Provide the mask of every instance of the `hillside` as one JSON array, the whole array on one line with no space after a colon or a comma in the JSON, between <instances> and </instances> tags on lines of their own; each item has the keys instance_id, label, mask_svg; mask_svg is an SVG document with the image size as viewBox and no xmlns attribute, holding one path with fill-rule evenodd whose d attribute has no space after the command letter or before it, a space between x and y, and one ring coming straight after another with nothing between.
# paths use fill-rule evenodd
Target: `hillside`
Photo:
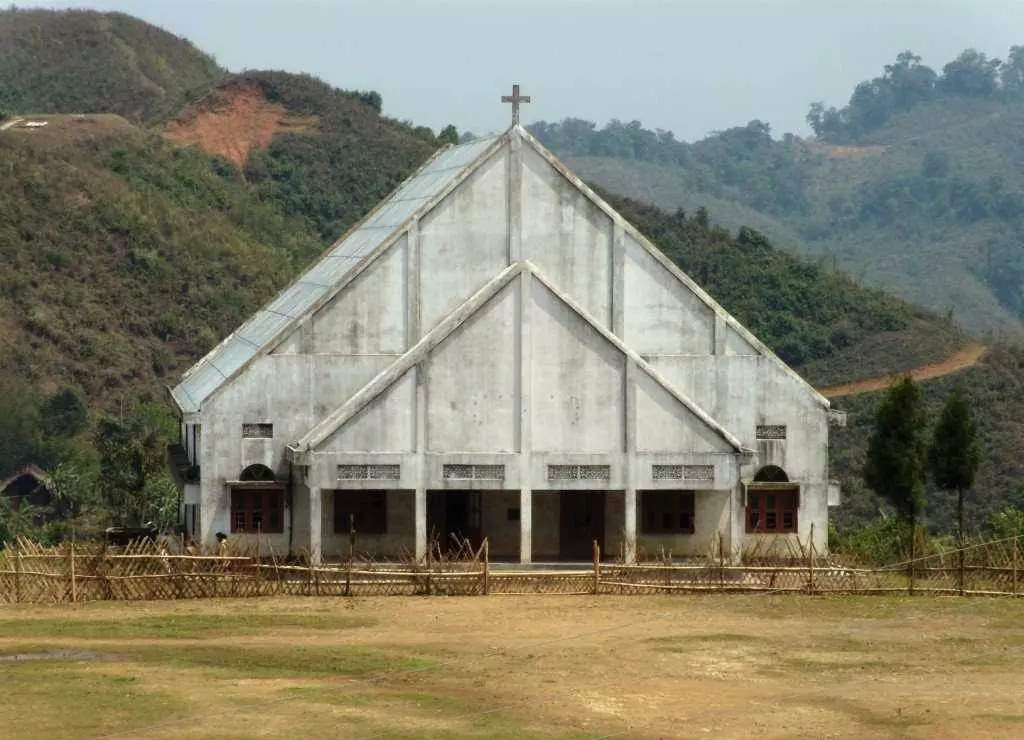
<instances>
[{"instance_id":1,"label":"hillside","mask_svg":"<svg viewBox=\"0 0 1024 740\"><path fill-rule=\"evenodd\" d=\"M12 10L0 11L0 113L13 114L57 113L116 113L134 122L152 121L179 109L189 96L197 94L225 74L212 57L199 51L190 42L126 14L86 11Z\"/></svg>"},{"instance_id":2,"label":"hillside","mask_svg":"<svg viewBox=\"0 0 1024 740\"><path fill-rule=\"evenodd\" d=\"M606 189L644 199L666 210L708 208L712 221L732 230L748 224L769 236L779 247L834 265L863 281L945 314L976 334L991 331L1007 339L1024 339L1024 169L1024 142L1016 133L1024 123L1024 92L1008 80L983 93L955 89L945 82L957 69L949 69L912 103L888 105L884 115L866 116L863 87L859 85L847 109L829 112L812 106L812 114L848 122L819 127L819 137L805 140L789 135L774 140L767 125L757 121L724 131L692 144L675 141L670 133L645 130L639 122L609 124L602 129L580 120L535 124L531 130L582 175ZM871 89L887 90L885 77L873 80Z\"/></svg>"}]
</instances>

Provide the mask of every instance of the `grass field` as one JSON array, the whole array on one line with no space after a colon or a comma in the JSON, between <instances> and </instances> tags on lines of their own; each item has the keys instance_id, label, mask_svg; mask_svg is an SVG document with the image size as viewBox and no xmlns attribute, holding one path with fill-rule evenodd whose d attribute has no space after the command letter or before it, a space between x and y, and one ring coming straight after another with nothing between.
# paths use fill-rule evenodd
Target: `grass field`
<instances>
[{"instance_id":1,"label":"grass field","mask_svg":"<svg viewBox=\"0 0 1024 740\"><path fill-rule=\"evenodd\" d=\"M5 699L0 705L0 735L6 738L143 737L149 738L330 736L337 737L945 737L1022 736L1024 727L1024 600L988 599L712 595L703 597L526 597L225 600L7 608L0 610L0 670Z\"/></svg>"}]
</instances>

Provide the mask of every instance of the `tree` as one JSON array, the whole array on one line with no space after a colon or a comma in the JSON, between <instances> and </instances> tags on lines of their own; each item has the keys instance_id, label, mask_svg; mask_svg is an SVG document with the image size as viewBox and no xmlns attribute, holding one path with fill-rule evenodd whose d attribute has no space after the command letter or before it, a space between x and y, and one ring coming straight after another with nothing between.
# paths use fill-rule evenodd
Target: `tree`
<instances>
[{"instance_id":1,"label":"tree","mask_svg":"<svg viewBox=\"0 0 1024 740\"><path fill-rule=\"evenodd\" d=\"M437 137L440 144L450 144L454 145L459 143L459 135L457 129L453 124L449 124L442 129Z\"/></svg>"},{"instance_id":2,"label":"tree","mask_svg":"<svg viewBox=\"0 0 1024 740\"><path fill-rule=\"evenodd\" d=\"M877 411L874 430L870 438L863 475L866 485L893 506L901 517L909 520L913 536L924 505L923 491L927 445L925 435L926 415L920 390L910 377L906 377L891 386Z\"/></svg>"},{"instance_id":3,"label":"tree","mask_svg":"<svg viewBox=\"0 0 1024 740\"><path fill-rule=\"evenodd\" d=\"M960 56L943 67L943 77L938 81L941 88L949 93L977 96L990 96L997 88L997 77L1001 63L999 59L988 59L985 54L972 49L966 49Z\"/></svg>"},{"instance_id":4,"label":"tree","mask_svg":"<svg viewBox=\"0 0 1024 740\"><path fill-rule=\"evenodd\" d=\"M958 535L962 548L964 540L964 517L963 512L964 492L972 487L981 456L981 449L976 439L977 435L976 425L971 412L969 399L961 388L957 388L946 400L933 434L927 457L928 469L936 485L942 490L957 491L957 511Z\"/></svg>"},{"instance_id":5,"label":"tree","mask_svg":"<svg viewBox=\"0 0 1024 740\"><path fill-rule=\"evenodd\" d=\"M1000 66L1000 78L1003 89L1009 95L1019 95L1024 93L1024 46L1015 45L1010 48L1007 60Z\"/></svg>"}]
</instances>

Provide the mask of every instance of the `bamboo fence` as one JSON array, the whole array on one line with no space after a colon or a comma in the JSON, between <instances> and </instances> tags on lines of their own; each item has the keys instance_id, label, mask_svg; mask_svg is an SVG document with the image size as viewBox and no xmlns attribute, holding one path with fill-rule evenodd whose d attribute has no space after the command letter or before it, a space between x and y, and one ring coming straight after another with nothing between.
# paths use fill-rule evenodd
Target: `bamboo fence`
<instances>
[{"instance_id":1,"label":"bamboo fence","mask_svg":"<svg viewBox=\"0 0 1024 740\"><path fill-rule=\"evenodd\" d=\"M937 552L881 567L851 567L819 555L809 543L775 559L751 555L742 565L728 564L720 545L708 558L696 563L676 563L669 556L656 563L630 564L603 562L595 541L592 563L567 570L491 569L488 541L475 550L467 541L445 552L434 543L420 562L377 563L350 555L345 562L332 565L280 562L272 551L268 559L263 553L171 551L171 543L143 539L121 549L95 543L71 543L49 548L21 539L0 550L0 603L56 603L104 600L150 600L285 595L336 596L539 594L617 594L725 592L830 594L929 594L1022 596L1022 543L1018 537Z\"/></svg>"}]
</instances>

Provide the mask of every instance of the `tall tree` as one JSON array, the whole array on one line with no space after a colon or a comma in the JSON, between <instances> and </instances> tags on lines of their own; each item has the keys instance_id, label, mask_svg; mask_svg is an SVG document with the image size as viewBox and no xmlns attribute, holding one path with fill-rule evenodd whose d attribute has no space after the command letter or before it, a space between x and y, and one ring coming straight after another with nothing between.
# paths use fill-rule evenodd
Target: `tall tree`
<instances>
[{"instance_id":1,"label":"tall tree","mask_svg":"<svg viewBox=\"0 0 1024 740\"><path fill-rule=\"evenodd\" d=\"M964 540L964 492L972 487L981 456L981 449L977 441L976 423L971 412L969 399L961 388L957 388L946 400L932 438L927 457L928 470L939 489L958 492L957 511L958 535L962 548Z\"/></svg>"},{"instance_id":2,"label":"tall tree","mask_svg":"<svg viewBox=\"0 0 1024 740\"><path fill-rule=\"evenodd\" d=\"M909 376L891 386L877 411L874 430L870 438L863 475L866 484L880 496L888 501L911 525L911 538L916 537L916 527L924 506L923 488L925 477L925 461L927 449L926 431L926 415L920 390Z\"/></svg>"}]
</instances>

